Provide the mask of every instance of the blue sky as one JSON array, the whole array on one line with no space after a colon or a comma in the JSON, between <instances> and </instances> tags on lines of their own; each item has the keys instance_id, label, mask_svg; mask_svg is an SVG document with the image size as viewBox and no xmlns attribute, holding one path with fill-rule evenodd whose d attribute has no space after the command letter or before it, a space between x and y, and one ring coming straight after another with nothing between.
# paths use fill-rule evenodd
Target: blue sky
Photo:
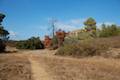
<instances>
[{"instance_id":1,"label":"blue sky","mask_svg":"<svg viewBox=\"0 0 120 80\"><path fill-rule=\"evenodd\" d=\"M0 0L0 12L4 13L6 14L6 18L4 20L3 24L6 29L9 30L11 38L11 39L15 39L18 40L30 38L32 36L41 36L39 37L43 39L44 35L47 35L51 33L50 29L49 31L51 17L57 20L56 25L57 28L60 28L66 30L66 31L78 29L83 27L83 22L89 17L93 17L97 22L97 24L98 26L104 22L104 23L109 24L116 23L114 24L120 25L120 0Z\"/></svg>"}]
</instances>

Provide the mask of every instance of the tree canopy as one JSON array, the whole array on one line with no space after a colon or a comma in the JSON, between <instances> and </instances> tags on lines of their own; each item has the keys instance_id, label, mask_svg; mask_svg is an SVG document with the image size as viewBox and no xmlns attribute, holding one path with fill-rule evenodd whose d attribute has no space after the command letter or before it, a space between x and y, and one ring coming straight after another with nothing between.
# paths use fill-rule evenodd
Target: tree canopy
<instances>
[{"instance_id":1,"label":"tree canopy","mask_svg":"<svg viewBox=\"0 0 120 80\"><path fill-rule=\"evenodd\" d=\"M119 27L116 25L115 24L109 25L102 24L100 32L100 37L105 37L116 36L120 34L120 27Z\"/></svg>"},{"instance_id":2,"label":"tree canopy","mask_svg":"<svg viewBox=\"0 0 120 80\"><path fill-rule=\"evenodd\" d=\"M92 26L96 25L96 21L91 17L87 19L84 23L85 26Z\"/></svg>"},{"instance_id":3,"label":"tree canopy","mask_svg":"<svg viewBox=\"0 0 120 80\"><path fill-rule=\"evenodd\" d=\"M5 15L1 13L0 14L0 53L6 50L5 49L6 46L3 40L4 40L8 39L7 35L9 35L9 32L6 30L4 28L1 23L5 17Z\"/></svg>"},{"instance_id":4,"label":"tree canopy","mask_svg":"<svg viewBox=\"0 0 120 80\"><path fill-rule=\"evenodd\" d=\"M8 37L9 33L7 30L3 29L0 27L0 39L6 41L9 39L9 35Z\"/></svg>"},{"instance_id":5,"label":"tree canopy","mask_svg":"<svg viewBox=\"0 0 120 80\"><path fill-rule=\"evenodd\" d=\"M43 43L42 42L39 37L32 37L27 40L19 41L18 41L16 45L16 48L21 49L33 49L31 50L38 49L43 49L44 47Z\"/></svg>"},{"instance_id":6,"label":"tree canopy","mask_svg":"<svg viewBox=\"0 0 120 80\"><path fill-rule=\"evenodd\" d=\"M1 23L5 17L5 14L1 13L0 14L0 25Z\"/></svg>"},{"instance_id":7,"label":"tree canopy","mask_svg":"<svg viewBox=\"0 0 120 80\"><path fill-rule=\"evenodd\" d=\"M5 14L1 13L0 14L0 39L5 40L6 40L10 37L8 37L9 33L6 29L5 30L1 23L5 17Z\"/></svg>"},{"instance_id":8,"label":"tree canopy","mask_svg":"<svg viewBox=\"0 0 120 80\"><path fill-rule=\"evenodd\" d=\"M85 28L87 31L96 30L96 21L91 17L89 18L84 22Z\"/></svg>"}]
</instances>

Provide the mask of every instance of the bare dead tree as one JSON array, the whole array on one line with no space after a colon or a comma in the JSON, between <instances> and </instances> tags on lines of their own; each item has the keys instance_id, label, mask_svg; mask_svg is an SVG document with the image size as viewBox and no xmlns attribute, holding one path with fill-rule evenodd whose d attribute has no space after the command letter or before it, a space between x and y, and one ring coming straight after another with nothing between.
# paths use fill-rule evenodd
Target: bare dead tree
<instances>
[{"instance_id":1,"label":"bare dead tree","mask_svg":"<svg viewBox=\"0 0 120 80\"><path fill-rule=\"evenodd\" d=\"M55 35L55 24L57 21L57 20L53 18L52 17L49 21L51 25L50 29L52 29L52 37L56 36Z\"/></svg>"}]
</instances>

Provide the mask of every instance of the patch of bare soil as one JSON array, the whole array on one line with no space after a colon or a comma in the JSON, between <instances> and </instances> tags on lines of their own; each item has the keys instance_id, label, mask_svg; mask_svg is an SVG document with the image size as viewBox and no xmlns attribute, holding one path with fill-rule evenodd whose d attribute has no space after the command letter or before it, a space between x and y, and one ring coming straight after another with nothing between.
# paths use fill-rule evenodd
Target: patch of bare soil
<instances>
[{"instance_id":1,"label":"patch of bare soil","mask_svg":"<svg viewBox=\"0 0 120 80\"><path fill-rule=\"evenodd\" d=\"M0 80L32 80L31 71L31 66L29 62L25 56L22 56L14 54L0 54Z\"/></svg>"},{"instance_id":2,"label":"patch of bare soil","mask_svg":"<svg viewBox=\"0 0 120 80\"><path fill-rule=\"evenodd\" d=\"M116 58L120 59L120 48L111 48L111 49L104 53L102 53L102 57L103 56L107 58L111 58L118 59Z\"/></svg>"}]
</instances>

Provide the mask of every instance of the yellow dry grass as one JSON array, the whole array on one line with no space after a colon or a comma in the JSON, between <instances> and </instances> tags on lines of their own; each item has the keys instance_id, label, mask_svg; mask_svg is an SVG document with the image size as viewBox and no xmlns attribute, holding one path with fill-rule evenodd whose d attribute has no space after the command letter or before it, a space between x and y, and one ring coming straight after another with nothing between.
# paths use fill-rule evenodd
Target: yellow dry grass
<instances>
[{"instance_id":1,"label":"yellow dry grass","mask_svg":"<svg viewBox=\"0 0 120 80\"><path fill-rule=\"evenodd\" d=\"M29 62L25 56L18 55L14 54L0 54L0 80L32 80L31 72L30 68L31 70L31 66Z\"/></svg>"},{"instance_id":2,"label":"yellow dry grass","mask_svg":"<svg viewBox=\"0 0 120 80\"><path fill-rule=\"evenodd\" d=\"M108 58L96 57L87 58L79 59L64 57L50 55L42 54L44 55L36 54L34 55L34 59L42 65L44 64L44 67L47 73L51 76L53 80L120 80L120 60L118 59L112 59Z\"/></svg>"},{"instance_id":3,"label":"yellow dry grass","mask_svg":"<svg viewBox=\"0 0 120 80\"><path fill-rule=\"evenodd\" d=\"M67 57L63 57L51 55L49 54L54 52L44 51L38 50L36 51L29 51L19 52L16 54L1 54L0 57L0 80L43 80L41 79L48 80L85 80L120 80L120 59L114 59L98 57L93 57L78 59ZM40 76L44 76L42 78L38 77ZM36 78L33 78L35 74ZM31 71L34 70L36 71ZM44 70L41 70L42 69ZM48 78L45 78L46 77Z\"/></svg>"}]
</instances>

